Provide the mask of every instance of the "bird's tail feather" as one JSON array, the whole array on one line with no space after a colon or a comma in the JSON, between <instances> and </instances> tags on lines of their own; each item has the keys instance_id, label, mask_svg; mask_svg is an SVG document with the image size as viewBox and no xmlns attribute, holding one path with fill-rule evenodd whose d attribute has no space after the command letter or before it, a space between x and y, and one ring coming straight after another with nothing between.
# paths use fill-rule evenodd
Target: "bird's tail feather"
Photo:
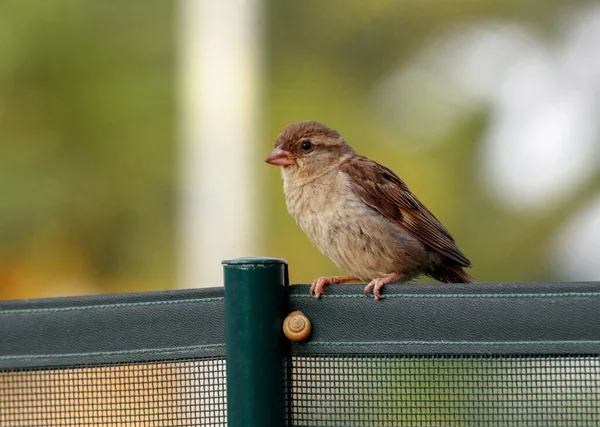
<instances>
[{"instance_id":1,"label":"bird's tail feather","mask_svg":"<svg viewBox=\"0 0 600 427\"><path fill-rule=\"evenodd\" d=\"M460 267L447 267L435 269L428 275L433 278L442 282L447 283L478 283L475 279Z\"/></svg>"}]
</instances>

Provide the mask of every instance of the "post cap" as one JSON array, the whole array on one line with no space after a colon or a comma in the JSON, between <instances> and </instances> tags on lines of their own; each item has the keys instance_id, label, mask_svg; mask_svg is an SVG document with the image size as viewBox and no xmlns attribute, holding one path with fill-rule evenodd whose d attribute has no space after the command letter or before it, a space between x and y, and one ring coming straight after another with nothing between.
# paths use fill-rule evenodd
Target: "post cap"
<instances>
[{"instance_id":1,"label":"post cap","mask_svg":"<svg viewBox=\"0 0 600 427\"><path fill-rule=\"evenodd\" d=\"M261 257L242 257L229 260L223 260L222 265L248 265L281 264L287 264L287 260L279 258Z\"/></svg>"}]
</instances>

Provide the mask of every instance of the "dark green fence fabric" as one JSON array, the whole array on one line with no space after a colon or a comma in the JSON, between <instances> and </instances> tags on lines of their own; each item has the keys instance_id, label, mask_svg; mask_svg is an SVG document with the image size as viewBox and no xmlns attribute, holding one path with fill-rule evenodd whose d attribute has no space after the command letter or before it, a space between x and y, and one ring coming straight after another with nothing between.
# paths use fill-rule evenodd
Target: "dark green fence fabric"
<instances>
[{"instance_id":1,"label":"dark green fence fabric","mask_svg":"<svg viewBox=\"0 0 600 427\"><path fill-rule=\"evenodd\" d=\"M307 341L291 343L272 334L269 340L240 339L232 329L228 335L239 350L227 357L235 366L226 366L226 316L223 288L89 297L0 302L0 426L227 426L227 387L238 387L226 374L233 367L238 382L250 377L255 384L244 388L244 399L259 399L263 418L271 401L273 410L286 415L272 418L280 426L496 426L600 426L600 283L437 285L387 285L382 302L362 296L362 285L332 286L320 301L308 297L308 286L297 285L280 292L287 279L277 272L272 279L280 295L268 301L273 310L273 324L252 306L243 309L260 316L264 332L276 330L287 313L300 309L312 322L313 332ZM268 383L279 390L282 396L261 393L262 379L246 371L276 355L282 359ZM235 273L236 284L250 286L249 293L227 307L238 311L237 304L265 304L251 292L269 290L265 283L246 282ZM253 418L253 404L237 404ZM229 417L229 426L243 421L239 414ZM241 345L254 347L252 357L246 357ZM241 263L240 270L264 267Z\"/></svg>"},{"instance_id":2,"label":"dark green fence fabric","mask_svg":"<svg viewBox=\"0 0 600 427\"><path fill-rule=\"evenodd\" d=\"M294 426L486 426L502 427L525 426L600 426L600 285L596 283L548 284L399 285L386 287L385 298L379 303L362 296L362 285L329 286L328 295L319 300L308 297L308 286L291 287L289 311L300 310L313 322L313 332L309 340L292 344L291 420Z\"/></svg>"},{"instance_id":3,"label":"dark green fence fabric","mask_svg":"<svg viewBox=\"0 0 600 427\"><path fill-rule=\"evenodd\" d=\"M0 369L9 368L86 365L90 364L200 357L225 356L224 304L223 288L93 296L88 297L9 301L0 301Z\"/></svg>"},{"instance_id":4,"label":"dark green fence fabric","mask_svg":"<svg viewBox=\"0 0 600 427\"><path fill-rule=\"evenodd\" d=\"M225 345L223 289L214 289L20 301L4 301L0 303L0 427L61 426L226 426Z\"/></svg>"},{"instance_id":5,"label":"dark green fence fabric","mask_svg":"<svg viewBox=\"0 0 600 427\"><path fill-rule=\"evenodd\" d=\"M307 285L291 286L290 310L302 310L314 323L313 333L309 341L293 344L292 348L295 354L342 354L347 353L394 354L600 354L600 283L529 284L394 285L385 287L384 300L375 302L362 295L362 285L329 286L328 295L319 300L309 297Z\"/></svg>"}]
</instances>

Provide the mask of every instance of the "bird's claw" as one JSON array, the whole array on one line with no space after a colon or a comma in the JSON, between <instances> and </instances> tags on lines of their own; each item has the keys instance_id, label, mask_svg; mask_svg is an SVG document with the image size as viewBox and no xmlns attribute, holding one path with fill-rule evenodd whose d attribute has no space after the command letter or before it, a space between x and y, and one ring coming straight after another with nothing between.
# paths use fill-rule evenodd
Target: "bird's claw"
<instances>
[{"instance_id":1,"label":"bird's claw","mask_svg":"<svg viewBox=\"0 0 600 427\"><path fill-rule=\"evenodd\" d=\"M403 278L403 273L393 273L382 278L378 278L374 279L365 287L364 292L365 296L369 296L371 289L373 289L374 298L378 301L382 299L381 293L381 289L382 289L384 285L394 283Z\"/></svg>"},{"instance_id":2,"label":"bird's claw","mask_svg":"<svg viewBox=\"0 0 600 427\"><path fill-rule=\"evenodd\" d=\"M312 283L309 293L312 297L313 296L318 299L323 295L327 295L324 289L325 286L332 283L329 279L330 278L322 277L321 278L315 279Z\"/></svg>"},{"instance_id":3,"label":"bird's claw","mask_svg":"<svg viewBox=\"0 0 600 427\"><path fill-rule=\"evenodd\" d=\"M381 292L382 287L385 285L385 281L382 279L375 279L365 286L364 291L365 296L369 296L371 290L373 289L374 299L378 301L382 299Z\"/></svg>"},{"instance_id":4,"label":"bird's claw","mask_svg":"<svg viewBox=\"0 0 600 427\"><path fill-rule=\"evenodd\" d=\"M333 276L331 277L321 277L313 281L309 291L310 295L318 299L323 295L326 295L324 288L326 285L347 283L347 282L360 280L353 276Z\"/></svg>"}]
</instances>

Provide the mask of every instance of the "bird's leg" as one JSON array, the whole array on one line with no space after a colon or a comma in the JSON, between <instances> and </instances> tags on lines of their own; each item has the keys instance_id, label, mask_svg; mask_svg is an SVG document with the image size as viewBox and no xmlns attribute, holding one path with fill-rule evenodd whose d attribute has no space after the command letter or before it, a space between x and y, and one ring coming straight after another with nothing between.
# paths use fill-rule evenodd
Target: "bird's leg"
<instances>
[{"instance_id":1,"label":"bird's leg","mask_svg":"<svg viewBox=\"0 0 600 427\"><path fill-rule=\"evenodd\" d=\"M310 295L318 299L327 292L324 291L324 286L332 284L341 284L356 281L360 281L360 279L353 276L335 276L331 277L321 277L313 281L310 290Z\"/></svg>"},{"instance_id":2,"label":"bird's leg","mask_svg":"<svg viewBox=\"0 0 600 427\"><path fill-rule=\"evenodd\" d=\"M378 278L374 279L364 288L364 292L365 296L368 296L372 288L373 290L375 300L382 300L381 293L380 294L381 289L384 285L393 283L397 281L405 275L398 273L393 273L382 278Z\"/></svg>"}]
</instances>

